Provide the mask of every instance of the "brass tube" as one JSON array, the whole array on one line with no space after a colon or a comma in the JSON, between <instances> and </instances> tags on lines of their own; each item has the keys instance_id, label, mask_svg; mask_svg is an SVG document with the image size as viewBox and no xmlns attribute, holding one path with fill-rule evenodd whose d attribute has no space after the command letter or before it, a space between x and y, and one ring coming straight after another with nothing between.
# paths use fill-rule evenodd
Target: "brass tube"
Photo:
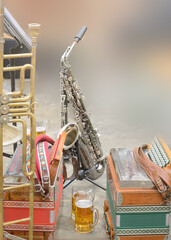
<instances>
[{"instance_id":1,"label":"brass tube","mask_svg":"<svg viewBox=\"0 0 171 240\"><path fill-rule=\"evenodd\" d=\"M10 99L9 102L12 103L22 102L26 102L30 100L32 96L32 93L31 93L27 96L22 98L18 98Z\"/></svg>"},{"instance_id":2,"label":"brass tube","mask_svg":"<svg viewBox=\"0 0 171 240\"><path fill-rule=\"evenodd\" d=\"M29 183L24 184L16 185L12 186L3 188L3 191L10 191L11 190L20 188L25 187L30 187L31 184Z\"/></svg>"},{"instance_id":3,"label":"brass tube","mask_svg":"<svg viewBox=\"0 0 171 240\"><path fill-rule=\"evenodd\" d=\"M10 104L11 103L26 102L29 101L34 93L34 90L32 85L31 83L30 90L30 94L28 96L19 98L14 98L9 100Z\"/></svg>"},{"instance_id":4,"label":"brass tube","mask_svg":"<svg viewBox=\"0 0 171 240\"><path fill-rule=\"evenodd\" d=\"M32 53L33 55L31 59L31 63L33 67L32 71L31 72L31 82L33 90L34 90L35 84L35 78L36 62L36 51L37 41L37 37L39 33L40 24L36 24L32 23L34 24L29 24L30 31L32 40ZM31 99L31 105L34 101L34 94L33 92ZM31 112L34 113L34 109L31 109Z\"/></svg>"},{"instance_id":5,"label":"brass tube","mask_svg":"<svg viewBox=\"0 0 171 240\"><path fill-rule=\"evenodd\" d=\"M11 96L21 96L23 94L24 90L24 83L25 75L25 71L28 69L32 70L33 68L34 67L30 64L25 64L25 65L21 67L20 72L20 89L17 93L16 91L12 92L8 92L8 95Z\"/></svg>"},{"instance_id":6,"label":"brass tube","mask_svg":"<svg viewBox=\"0 0 171 240\"><path fill-rule=\"evenodd\" d=\"M25 102L20 102L22 103L8 103L7 105L10 107L25 107L25 105L28 109L30 105L28 102L23 103Z\"/></svg>"},{"instance_id":7,"label":"brass tube","mask_svg":"<svg viewBox=\"0 0 171 240\"><path fill-rule=\"evenodd\" d=\"M4 94L3 93L3 72L9 71L13 71L20 70L20 87L19 91L6 93L10 96L8 105L9 109L8 113L10 118L13 117L13 119L9 122L18 122L22 123L23 127L23 134L22 138L23 142L22 159L22 170L24 175L30 177L30 183L27 183L19 185L14 185L9 187L5 187L4 191L8 191L13 189L17 189L23 187L29 187L30 189L29 193L30 195L29 201L30 205L29 213L29 217L12 221L7 222L3 224L3 174L3 156L3 126L0 122L0 239L3 239L3 226L7 226L13 224L29 221L29 240L33 240L33 215L34 193L34 178L36 155L36 119L34 115L34 107L29 107L34 105L34 96L35 76L36 56L36 52L37 38L40 26L39 24L31 24L29 25L32 38L32 53L16 54L9 54L3 55L3 51L4 41L0 41L0 59L7 59L29 57L31 58L31 64L27 64L23 66L5 67L3 69L3 61L0 61L0 95ZM26 168L26 148L27 142L26 138L27 134L27 126L26 121L21 117L28 116L30 120L31 133L30 134L30 171L31 172L27 173ZM30 91L28 96L24 96L24 90L25 70L30 68L30 74L31 78L30 85ZM4 25L4 7L3 0L0 0L1 16L0 23L3 28ZM0 39L4 40L3 35L0 31Z\"/></svg>"},{"instance_id":8,"label":"brass tube","mask_svg":"<svg viewBox=\"0 0 171 240\"><path fill-rule=\"evenodd\" d=\"M30 91L29 95L25 97L13 98L9 100L10 103L25 102L30 100L34 94L34 83L33 85L31 80L30 83ZM31 73L33 70L33 66L29 64L27 64L27 66L29 65L28 70L30 67ZM21 81L24 81L24 77L22 74L21 78L22 77ZM13 93L8 93L11 95L13 95Z\"/></svg>"},{"instance_id":9,"label":"brass tube","mask_svg":"<svg viewBox=\"0 0 171 240\"><path fill-rule=\"evenodd\" d=\"M3 239L3 124L0 123L0 239ZM3 60L4 42L4 1L2 0L0 0L0 95L4 94L3 93Z\"/></svg>"},{"instance_id":10,"label":"brass tube","mask_svg":"<svg viewBox=\"0 0 171 240\"><path fill-rule=\"evenodd\" d=\"M19 103L11 103L7 104L10 109L9 108L9 113L22 112L24 112L29 111L30 107L30 104L27 102L23 102Z\"/></svg>"},{"instance_id":11,"label":"brass tube","mask_svg":"<svg viewBox=\"0 0 171 240\"><path fill-rule=\"evenodd\" d=\"M31 72L31 82L33 90L35 87L35 75L36 61L36 44L32 44L32 51L33 55L31 59L31 63L33 67L32 71ZM32 94L31 101L31 105L34 101L34 94ZM34 113L34 109L31 109L31 112Z\"/></svg>"},{"instance_id":12,"label":"brass tube","mask_svg":"<svg viewBox=\"0 0 171 240\"><path fill-rule=\"evenodd\" d=\"M30 220L29 225L30 229L29 234L29 240L33 240L33 226L34 228L33 222L34 206L34 177L32 174L30 177L31 186L30 187L30 197L29 199L30 203L29 214Z\"/></svg>"},{"instance_id":13,"label":"brass tube","mask_svg":"<svg viewBox=\"0 0 171 240\"><path fill-rule=\"evenodd\" d=\"M27 125L25 120L20 118L21 119L16 118L14 119L13 119L9 122L15 123L19 122L22 123L23 127L23 131L22 144L23 145L22 148L22 170L24 175L27 176L28 176L28 173L26 171L26 153L27 137Z\"/></svg>"},{"instance_id":14,"label":"brass tube","mask_svg":"<svg viewBox=\"0 0 171 240\"><path fill-rule=\"evenodd\" d=\"M19 113L22 112L20 113L24 112L28 112L29 110L29 108L25 107L27 108L17 108L11 109L10 108L9 113Z\"/></svg>"},{"instance_id":15,"label":"brass tube","mask_svg":"<svg viewBox=\"0 0 171 240\"><path fill-rule=\"evenodd\" d=\"M21 219L12 221L6 222L3 223L3 226L6 226L18 223L25 222L30 220L30 218L23 218ZM2 237L2 239L3 239L3 238Z\"/></svg>"},{"instance_id":16,"label":"brass tube","mask_svg":"<svg viewBox=\"0 0 171 240\"><path fill-rule=\"evenodd\" d=\"M35 114L33 114L29 112L25 113L15 113L11 114L12 117L29 116L30 116L30 119L31 123L30 121L32 132L31 130L30 136L31 140L30 145L30 153L31 151L30 158L30 172L25 174L27 176L32 176L30 175L34 174L35 170L36 151L36 141L35 143L36 135L36 119L34 115ZM23 168L23 173L25 173L26 172L26 168L24 168L25 163L26 163L26 160L24 164L24 161L23 163L22 170ZM23 150L24 148L24 144L26 147L26 137L23 141ZM14 119L11 121L16 120L20 120L18 119Z\"/></svg>"},{"instance_id":17,"label":"brass tube","mask_svg":"<svg viewBox=\"0 0 171 240\"><path fill-rule=\"evenodd\" d=\"M4 67L3 70L4 72L8 71L12 71L21 70L22 66L15 66L11 67Z\"/></svg>"},{"instance_id":18,"label":"brass tube","mask_svg":"<svg viewBox=\"0 0 171 240\"><path fill-rule=\"evenodd\" d=\"M30 176L30 196L29 203L30 201L29 215L29 219L28 217L29 223L29 240L33 240L33 215L34 197L34 176L35 168L36 150L36 145L35 141L36 137L36 119L33 113L16 113L11 115L14 117L23 116L30 116L30 123L32 131L31 131L30 135L31 139L30 146L30 171L28 174L26 171L26 135L25 137L26 131L26 126L23 126L23 160L22 169L23 173L27 176ZM15 121L23 120L24 119L12 119L13 123ZM12 221L11 224L14 224L14 221ZM24 121L21 122L24 123ZM25 128L25 132L24 130Z\"/></svg>"},{"instance_id":19,"label":"brass tube","mask_svg":"<svg viewBox=\"0 0 171 240\"><path fill-rule=\"evenodd\" d=\"M3 55L3 58L6 59L19 58L28 58L33 56L33 54L31 53L23 53L19 54L7 54Z\"/></svg>"}]
</instances>

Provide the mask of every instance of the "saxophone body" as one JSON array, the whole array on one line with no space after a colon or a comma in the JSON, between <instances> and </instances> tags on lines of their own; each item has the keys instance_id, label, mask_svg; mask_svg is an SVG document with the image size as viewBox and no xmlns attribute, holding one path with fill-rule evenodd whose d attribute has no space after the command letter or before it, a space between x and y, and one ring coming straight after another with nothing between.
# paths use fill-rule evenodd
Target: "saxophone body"
<instances>
[{"instance_id":1,"label":"saxophone body","mask_svg":"<svg viewBox=\"0 0 171 240\"><path fill-rule=\"evenodd\" d=\"M80 32L76 36L72 45L67 48L61 59L61 70L60 74L61 90L61 127L68 123L68 104L70 104L74 113L75 120L78 125L79 130L78 145L78 151L77 155L79 156L82 167L86 171L86 176L93 180L97 179L99 177L103 174L105 167L105 156L102 151L101 146L97 132L94 128L90 119L89 114L87 111L83 101L83 96L81 91L71 72L71 66L68 61L68 58L71 52L74 47L82 38L87 28L83 27Z\"/></svg>"}]
</instances>

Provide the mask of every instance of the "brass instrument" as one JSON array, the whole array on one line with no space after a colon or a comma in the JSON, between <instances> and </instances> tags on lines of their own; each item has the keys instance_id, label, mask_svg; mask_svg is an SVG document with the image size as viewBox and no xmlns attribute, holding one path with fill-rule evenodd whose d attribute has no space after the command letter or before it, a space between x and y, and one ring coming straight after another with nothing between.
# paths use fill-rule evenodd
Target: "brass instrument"
<instances>
[{"instance_id":1,"label":"brass instrument","mask_svg":"<svg viewBox=\"0 0 171 240\"><path fill-rule=\"evenodd\" d=\"M83 97L78 85L73 76L71 70L71 66L68 61L69 56L77 43L81 40L87 29L85 25L81 30L76 36L72 45L67 48L62 57L60 62L61 66L60 78L61 90L61 127L68 123L68 103L70 104L75 115L75 119L79 127L80 135L78 141L78 149L82 166L85 171L87 177L93 180L98 178L103 174L105 167L105 156L102 151L101 146L97 132L94 128L92 124L88 113L83 102Z\"/></svg>"},{"instance_id":2,"label":"brass instrument","mask_svg":"<svg viewBox=\"0 0 171 240\"><path fill-rule=\"evenodd\" d=\"M68 149L72 148L78 139L79 135L79 129L77 124L75 123L69 123L67 124L60 130L59 135L62 134L63 131L67 132L66 133L66 137L64 145L64 150L68 150Z\"/></svg>"},{"instance_id":3,"label":"brass instrument","mask_svg":"<svg viewBox=\"0 0 171 240\"><path fill-rule=\"evenodd\" d=\"M0 31L0 71L0 239L3 239L3 227L17 223L29 221L29 239L32 240L33 238L33 208L34 186L34 176L33 176L35 169L36 142L36 119L34 113L35 102L34 101L34 84L35 78L36 56L36 49L37 37L39 32L40 24L29 24L32 42L32 53L13 54L3 55L4 39L3 32L4 26L4 7L3 0L0 0L0 22L1 26ZM6 123L18 123L22 124L22 145L23 143L22 160L23 161L22 168L24 176L29 176L31 182L27 183L8 187L3 187L3 128ZM30 205L29 216L26 218L8 222L3 222L3 192L24 187L30 187ZM15 71L20 70L20 87L19 91L9 92L7 93L3 91L3 71ZM7 67L3 67L3 59L20 58L24 57L31 58L31 64L27 64L22 66ZM30 127L31 131L30 142L30 171L28 174L26 171L26 148L27 142L26 138L27 134L27 122L25 118L27 116L30 120ZM24 86L25 72L28 68L31 74L30 85L30 93L27 95L24 94ZM8 236L9 239L13 239L10 234L4 232L4 236Z\"/></svg>"}]
</instances>

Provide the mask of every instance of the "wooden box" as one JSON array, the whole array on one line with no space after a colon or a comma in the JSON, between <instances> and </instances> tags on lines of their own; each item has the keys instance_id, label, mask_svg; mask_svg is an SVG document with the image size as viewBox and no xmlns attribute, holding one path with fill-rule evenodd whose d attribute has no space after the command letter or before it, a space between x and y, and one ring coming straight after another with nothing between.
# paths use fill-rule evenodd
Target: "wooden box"
<instances>
[{"instance_id":1,"label":"wooden box","mask_svg":"<svg viewBox=\"0 0 171 240\"><path fill-rule=\"evenodd\" d=\"M143 178L137 179L136 177L132 183L130 181L132 174L132 165L130 165L131 158L129 159L128 170L127 174L129 177L129 184L126 183L127 181L121 177L117 168L120 165L115 163L121 157L117 154L121 154L118 150L115 150L115 155L113 150L111 150L111 154L108 158L107 165L107 203L108 207L105 206L105 212L109 212L103 216L111 215L111 221L110 225L112 225L115 235L115 239L154 239L158 240L163 239L168 239L169 229L170 206L164 203L160 193L156 189L153 185L148 184L148 178L145 184ZM121 174L125 174L126 168ZM122 158L124 155L121 151ZM127 153L125 156L128 157ZM129 176L128 171L130 174Z\"/></svg>"},{"instance_id":2,"label":"wooden box","mask_svg":"<svg viewBox=\"0 0 171 240\"><path fill-rule=\"evenodd\" d=\"M34 225L34 231L41 232L44 234L46 234L42 232L55 232L55 225L57 217L59 210L60 202L62 194L63 186L63 157L61 157L58 167L54 183L50 188L48 196L44 200L43 196L39 195L38 193L34 192L34 217L33 221ZM28 188L21 188L9 192L5 192L3 204L4 204L4 222L25 218L29 216L29 195ZM9 231L29 231L29 222L23 222L25 223L20 223L7 226L4 227L4 230ZM5 183L5 186L10 186L17 183L14 182L12 183L7 182L9 183Z\"/></svg>"},{"instance_id":3,"label":"wooden box","mask_svg":"<svg viewBox=\"0 0 171 240\"><path fill-rule=\"evenodd\" d=\"M45 232L34 232L33 239L34 240L53 240L54 238L53 233ZM27 231L8 231L11 235L19 237L24 239L29 240L29 232ZM5 236L3 240L10 240L11 238L6 237Z\"/></svg>"}]
</instances>

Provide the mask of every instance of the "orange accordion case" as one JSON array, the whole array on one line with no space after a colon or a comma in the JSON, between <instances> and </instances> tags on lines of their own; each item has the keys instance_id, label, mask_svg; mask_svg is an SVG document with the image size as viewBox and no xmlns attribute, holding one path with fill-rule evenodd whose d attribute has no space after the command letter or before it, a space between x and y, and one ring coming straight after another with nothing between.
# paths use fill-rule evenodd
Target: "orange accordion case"
<instances>
[{"instance_id":1,"label":"orange accordion case","mask_svg":"<svg viewBox=\"0 0 171 240\"><path fill-rule=\"evenodd\" d=\"M130 149L112 149L107 160L107 188L106 199L104 203L104 218L106 226L106 231L110 239L121 240L128 240L132 239L137 240L144 240L148 239L159 240L169 240L169 230L170 206L164 203L162 197L144 171L136 162L133 156L133 151Z\"/></svg>"},{"instance_id":2,"label":"orange accordion case","mask_svg":"<svg viewBox=\"0 0 171 240\"><path fill-rule=\"evenodd\" d=\"M63 187L63 156L61 152L56 173L53 184L49 184L49 191L45 197L38 192L34 191L34 216L33 220L34 228L33 227L34 233L34 239L45 240L49 240L53 239L53 233L54 233L58 217L61 215L61 209L60 204L62 195ZM16 190L12 190L8 192L4 192L4 202L3 200L4 208L4 222L6 222L29 217L29 188L19 188ZM29 222L19 223L5 226L4 230L11 234L15 235L19 237L24 237L25 239L29 239L28 233L29 231ZM22 183L28 181L27 177L21 176L9 176L5 178L4 185L6 186L10 186ZM16 168L20 166L15 166ZM12 167L13 161L11 165Z\"/></svg>"}]
</instances>

